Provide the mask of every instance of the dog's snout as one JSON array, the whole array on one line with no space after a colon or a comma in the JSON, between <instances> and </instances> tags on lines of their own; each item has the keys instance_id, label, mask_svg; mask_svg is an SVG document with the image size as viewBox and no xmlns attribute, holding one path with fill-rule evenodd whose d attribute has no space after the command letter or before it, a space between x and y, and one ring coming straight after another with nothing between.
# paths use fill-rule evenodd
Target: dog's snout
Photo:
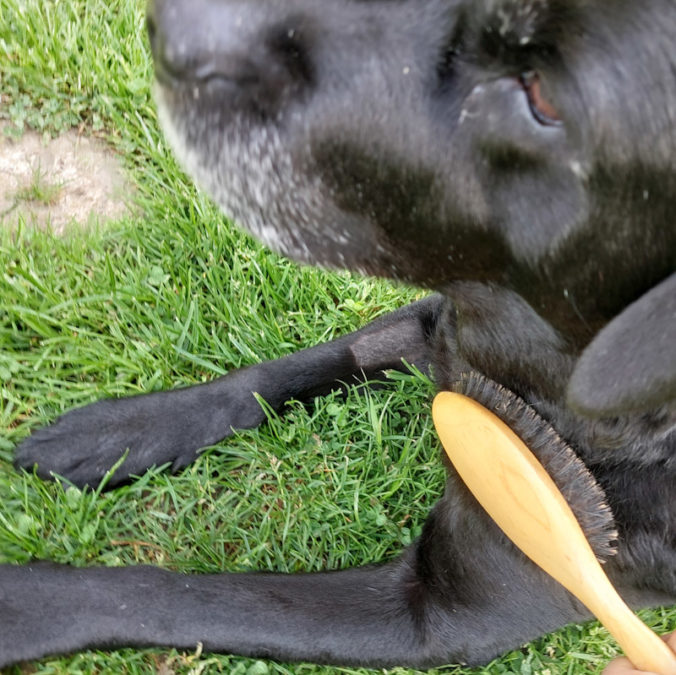
<instances>
[{"instance_id":1,"label":"dog's snout","mask_svg":"<svg viewBox=\"0 0 676 675\"><path fill-rule=\"evenodd\" d=\"M280 10L274 11L254 4L223 0L150 0L147 12L147 28L158 80L168 84L174 89L184 84L193 89L203 85L208 92L228 92L230 104L253 103L259 108L271 108L283 95L298 91L311 81L312 73L306 40L307 26Z\"/></svg>"}]
</instances>

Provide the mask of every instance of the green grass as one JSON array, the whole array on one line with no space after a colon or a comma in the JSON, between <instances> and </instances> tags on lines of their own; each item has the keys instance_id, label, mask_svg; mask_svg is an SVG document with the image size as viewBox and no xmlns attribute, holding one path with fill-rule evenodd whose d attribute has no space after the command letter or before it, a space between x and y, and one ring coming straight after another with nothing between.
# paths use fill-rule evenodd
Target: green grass
<instances>
[{"instance_id":1,"label":"green grass","mask_svg":"<svg viewBox=\"0 0 676 675\"><path fill-rule=\"evenodd\" d=\"M61 239L23 226L0 231L0 535L0 561L21 563L36 557L77 564L151 563L186 572L257 569L296 571L341 567L388 559L414 538L445 482L428 414L432 385L422 377L397 376L381 391L352 388L345 400L329 396L308 409L294 404L289 414L206 451L196 464L176 477L153 471L133 484L107 493L87 493L16 473L11 466L14 445L37 426L48 423L64 410L107 396L121 396L209 380L233 368L282 355L348 331L421 295L418 291L371 280L298 267L263 250L227 223L206 198L197 192L173 162L158 131L149 91L151 74L143 27L143 4L138 0L0 0L0 119L12 124L8 132L17 136L24 124L51 136L75 125L103 136L121 157L136 188L137 215L97 230L72 229ZM96 651L30 664L33 673L203 673L364 673L369 671L261 662L238 657L159 650L125 650L109 653ZM436 673L579 673L596 671L616 650L603 629L592 623L563 629L476 671L451 666ZM663 632L676 620L675 611L643 612L643 618Z\"/></svg>"}]
</instances>

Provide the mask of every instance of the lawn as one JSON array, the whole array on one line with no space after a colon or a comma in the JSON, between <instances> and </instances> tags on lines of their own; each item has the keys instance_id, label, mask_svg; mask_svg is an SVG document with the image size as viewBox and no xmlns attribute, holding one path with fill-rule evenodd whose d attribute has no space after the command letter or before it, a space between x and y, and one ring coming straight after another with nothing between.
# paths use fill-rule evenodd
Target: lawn
<instances>
[{"instance_id":1,"label":"lawn","mask_svg":"<svg viewBox=\"0 0 676 675\"><path fill-rule=\"evenodd\" d=\"M122 396L207 381L237 367L272 359L354 329L422 295L420 291L373 280L303 268L274 256L238 231L191 184L174 162L159 132L151 97L151 67L143 27L144 7L140 0L0 0L0 120L10 124L9 133L32 127L48 138L71 128L103 138L123 163L133 187L130 216L104 225L72 226L60 237L24 224L0 227L0 561L23 563L35 557L78 565L150 563L189 573L247 569L294 571L344 567L389 559L418 534L427 512L443 489L444 478L428 412L433 386L416 374L392 376L383 389L352 388L345 398L330 396L309 407L291 404L290 413L205 451L196 464L175 477L156 469L131 485L108 492L81 492L67 484L45 483L12 469L13 447L34 428L49 423L65 410L105 397ZM30 664L28 672L51 673L366 673L372 671L285 664L194 652L130 649L113 652L94 651ZM440 668L438 673L595 673L616 650L604 629L591 623L567 628L504 656L484 669ZM676 620L676 610L643 612L642 617L662 633ZM37 185L43 198L58 199L57 189Z\"/></svg>"}]
</instances>

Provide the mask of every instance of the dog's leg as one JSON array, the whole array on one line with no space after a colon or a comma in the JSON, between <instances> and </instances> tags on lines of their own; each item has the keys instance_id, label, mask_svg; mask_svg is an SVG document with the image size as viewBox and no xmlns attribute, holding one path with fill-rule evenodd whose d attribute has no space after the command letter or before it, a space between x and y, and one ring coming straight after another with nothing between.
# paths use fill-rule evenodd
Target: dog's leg
<instances>
[{"instance_id":1,"label":"dog's leg","mask_svg":"<svg viewBox=\"0 0 676 675\"><path fill-rule=\"evenodd\" d=\"M184 575L150 567L102 568L74 568L46 563L27 566L0 566L0 665L88 648L168 646L194 650L200 643L205 650L289 660L349 665L390 666L395 664L425 667L447 663L481 663L548 630L587 615L563 589L529 563L481 517L458 518L456 502L451 517L443 500L426 526L424 536L399 559L379 567L367 567L335 572L285 575L264 573Z\"/></svg>"},{"instance_id":2,"label":"dog's leg","mask_svg":"<svg viewBox=\"0 0 676 675\"><path fill-rule=\"evenodd\" d=\"M480 664L560 626L589 618L589 612L554 580L525 558L505 537L451 472L445 494L429 516L420 538L397 559L381 566L307 574L254 573L186 575L148 566L112 568L79 568L42 562L23 566L0 565L0 665L85 649L162 646L194 650L201 644L204 650L286 660L344 665L429 667L450 663ZM635 607L673 602L673 596L639 586L610 560L606 567L625 600Z\"/></svg>"},{"instance_id":3,"label":"dog's leg","mask_svg":"<svg viewBox=\"0 0 676 675\"><path fill-rule=\"evenodd\" d=\"M16 454L16 465L29 469L36 465L39 476L48 478L54 473L65 477L77 484L94 486L127 450L129 455L108 484L112 486L151 467L172 463L175 470L192 462L201 448L215 443L231 434L233 429L253 428L265 420L265 414L253 394L258 393L274 410L280 410L289 399L308 400L362 376L371 377L386 369L403 369L402 358L424 370L430 361L429 342L442 300L440 296L432 296L379 319L357 332L281 359L234 371L210 383L172 391L120 399L104 400L66 413L52 425L36 432L20 444Z\"/></svg>"}]
</instances>

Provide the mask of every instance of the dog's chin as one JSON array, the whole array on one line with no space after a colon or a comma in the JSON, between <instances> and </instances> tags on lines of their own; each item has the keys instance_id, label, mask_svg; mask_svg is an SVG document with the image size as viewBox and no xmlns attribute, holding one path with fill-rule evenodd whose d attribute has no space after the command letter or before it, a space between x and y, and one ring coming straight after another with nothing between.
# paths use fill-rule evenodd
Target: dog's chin
<instances>
[{"instance_id":1,"label":"dog's chin","mask_svg":"<svg viewBox=\"0 0 676 675\"><path fill-rule=\"evenodd\" d=\"M397 257L383 242L383 236L374 225L360 215L349 213L335 204L330 189L320 179L317 172L307 170L303 163L312 159L296 157L288 148L301 146L307 150L309 143L291 143L274 122L252 123L250 115L228 112L225 105L205 106L201 90L165 85L158 83L155 88L158 116L166 138L181 166L233 221L273 251L298 262L335 269L347 269L369 275L408 279L407 271L397 263Z\"/></svg>"}]
</instances>

